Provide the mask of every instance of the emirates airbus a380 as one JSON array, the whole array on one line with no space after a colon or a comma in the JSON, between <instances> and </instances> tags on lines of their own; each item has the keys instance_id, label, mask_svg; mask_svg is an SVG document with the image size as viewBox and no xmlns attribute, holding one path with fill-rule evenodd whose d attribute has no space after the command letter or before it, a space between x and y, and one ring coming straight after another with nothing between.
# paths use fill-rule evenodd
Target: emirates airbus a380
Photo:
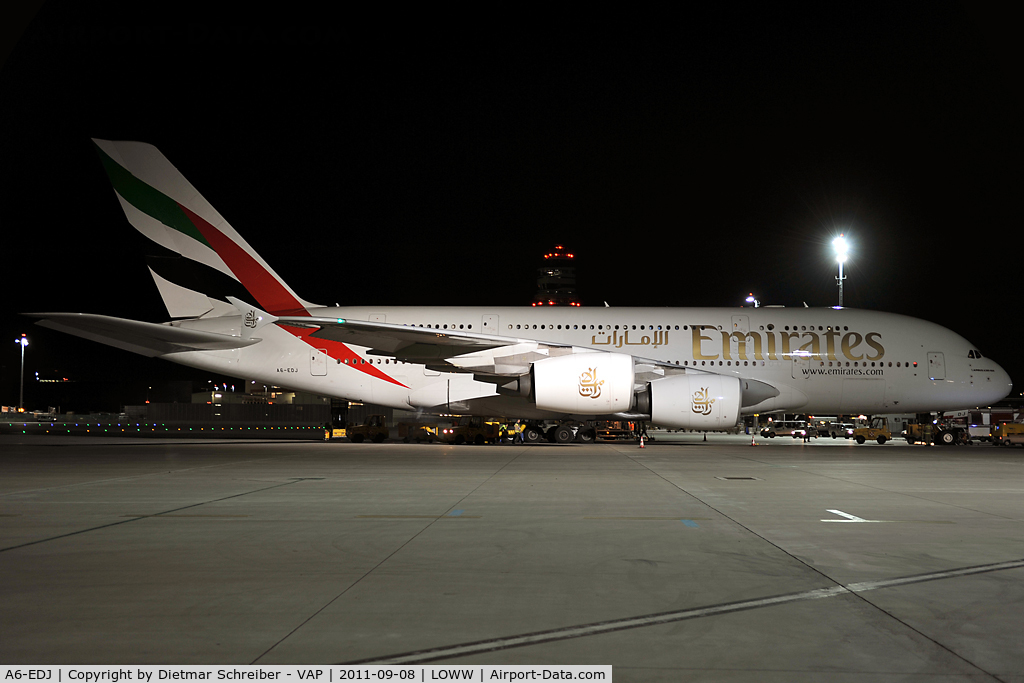
<instances>
[{"instance_id":1,"label":"emirates airbus a380","mask_svg":"<svg viewBox=\"0 0 1024 683\"><path fill-rule=\"evenodd\" d=\"M843 308L724 308L324 307L301 299L154 146L142 143L93 140L128 221L151 240L179 255L164 272L149 268L173 321L157 324L82 313L40 313L38 324L133 352L219 373L329 396L405 409L530 419L580 420L628 418L670 428L718 430L733 428L743 414L777 411L826 414L912 413L967 408L991 403L1007 396L1013 387L1007 373L960 335L938 325L902 315ZM235 288L237 297L202 289L181 263L209 271Z\"/></svg>"}]
</instances>

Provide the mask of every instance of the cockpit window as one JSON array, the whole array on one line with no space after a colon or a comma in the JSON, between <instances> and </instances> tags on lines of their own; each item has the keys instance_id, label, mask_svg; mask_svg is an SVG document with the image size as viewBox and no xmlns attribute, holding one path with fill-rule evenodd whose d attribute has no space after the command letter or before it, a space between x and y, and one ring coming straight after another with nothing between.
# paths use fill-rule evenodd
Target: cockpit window
<instances>
[{"instance_id":1,"label":"cockpit window","mask_svg":"<svg viewBox=\"0 0 1024 683\"><path fill-rule=\"evenodd\" d=\"M981 352L979 351L981 350L974 349L970 349L969 352L968 357L971 358L975 358L979 359L983 357Z\"/></svg>"}]
</instances>

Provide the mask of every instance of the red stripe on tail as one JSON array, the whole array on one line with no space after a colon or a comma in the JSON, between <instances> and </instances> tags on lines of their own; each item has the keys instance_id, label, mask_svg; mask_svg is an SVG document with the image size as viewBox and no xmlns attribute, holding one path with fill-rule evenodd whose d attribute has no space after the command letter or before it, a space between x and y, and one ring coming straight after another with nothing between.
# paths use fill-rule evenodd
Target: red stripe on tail
<instances>
[{"instance_id":1,"label":"red stripe on tail","mask_svg":"<svg viewBox=\"0 0 1024 683\"><path fill-rule=\"evenodd\" d=\"M255 297L260 307L272 314L277 316L294 315L310 315L307 311L291 292L248 253L214 226L200 216L179 203L178 205L235 275L250 294Z\"/></svg>"}]
</instances>

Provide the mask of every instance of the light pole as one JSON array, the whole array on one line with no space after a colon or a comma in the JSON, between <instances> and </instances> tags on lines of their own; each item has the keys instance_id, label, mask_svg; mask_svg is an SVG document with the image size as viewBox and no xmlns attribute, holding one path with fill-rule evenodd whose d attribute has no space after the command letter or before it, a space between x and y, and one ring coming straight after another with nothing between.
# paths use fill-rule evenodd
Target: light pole
<instances>
[{"instance_id":1,"label":"light pole","mask_svg":"<svg viewBox=\"0 0 1024 683\"><path fill-rule=\"evenodd\" d=\"M25 348L28 344L27 336L23 333L20 338L16 339L15 343L21 345L21 369L19 395L19 412L23 412L23 398L24 376L24 360Z\"/></svg>"},{"instance_id":2,"label":"light pole","mask_svg":"<svg viewBox=\"0 0 1024 683\"><path fill-rule=\"evenodd\" d=\"M843 307L843 281L846 279L844 275L843 268L844 263L847 258L849 248L846 240L843 234L833 240L832 244L836 254L836 258L839 268L839 274L836 278L839 289L839 307Z\"/></svg>"}]
</instances>

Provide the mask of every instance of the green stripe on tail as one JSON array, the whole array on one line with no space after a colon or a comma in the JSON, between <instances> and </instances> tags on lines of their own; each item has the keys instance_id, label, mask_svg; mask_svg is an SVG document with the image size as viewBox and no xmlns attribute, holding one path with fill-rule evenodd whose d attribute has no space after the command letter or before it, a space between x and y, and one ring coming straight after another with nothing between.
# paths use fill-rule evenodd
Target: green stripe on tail
<instances>
[{"instance_id":1,"label":"green stripe on tail","mask_svg":"<svg viewBox=\"0 0 1024 683\"><path fill-rule=\"evenodd\" d=\"M97 145L96 148L102 163L115 190L122 198L139 210L157 220L166 226L185 234L212 249L210 244L180 208L177 202L137 178L115 161Z\"/></svg>"}]
</instances>

